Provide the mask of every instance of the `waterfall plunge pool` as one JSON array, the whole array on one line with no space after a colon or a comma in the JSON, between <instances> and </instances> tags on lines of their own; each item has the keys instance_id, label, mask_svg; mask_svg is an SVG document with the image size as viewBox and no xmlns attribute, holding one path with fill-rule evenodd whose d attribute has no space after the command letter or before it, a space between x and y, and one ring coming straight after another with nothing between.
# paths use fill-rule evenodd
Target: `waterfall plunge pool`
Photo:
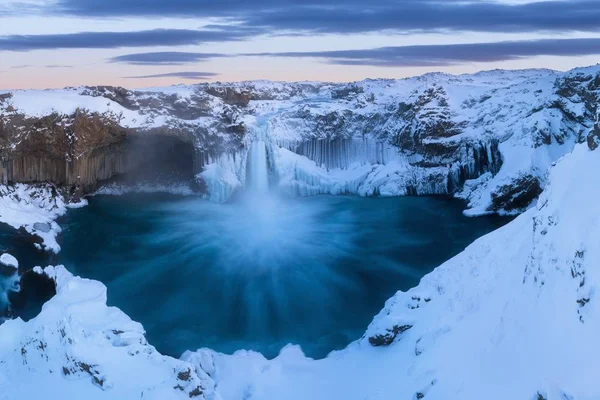
<instances>
[{"instance_id":1,"label":"waterfall plunge pool","mask_svg":"<svg viewBox=\"0 0 600 400\"><path fill-rule=\"evenodd\" d=\"M397 290L406 290L417 285L421 277L462 250L475 239L506 223L508 219L497 217L466 218L462 214L463 202L445 198L423 197L373 198L320 196L308 198L290 198L255 192L220 206L198 198L153 194L129 194L121 196L98 196L90 198L88 207L72 210L59 223L63 227L61 261L74 274L101 281L108 287L108 302L143 324L149 340L160 352L177 357L184 351L207 347L227 354L242 349L257 350L271 359L288 343L299 344L308 356L320 359L333 350L341 349L361 336L372 319Z\"/></svg>"}]
</instances>

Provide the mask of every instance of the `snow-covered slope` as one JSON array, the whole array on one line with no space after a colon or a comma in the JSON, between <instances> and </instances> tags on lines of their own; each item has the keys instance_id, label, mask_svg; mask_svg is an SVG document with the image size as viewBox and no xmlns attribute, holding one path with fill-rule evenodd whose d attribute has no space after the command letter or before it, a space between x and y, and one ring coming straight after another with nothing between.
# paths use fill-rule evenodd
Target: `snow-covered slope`
<instances>
[{"instance_id":1,"label":"snow-covered slope","mask_svg":"<svg viewBox=\"0 0 600 400\"><path fill-rule=\"evenodd\" d=\"M217 354L209 350L186 353L183 358L214 377L223 399L441 399L600 399L596 365L600 352L597 334L600 328L600 305L596 296L600 283L600 205L600 187L596 171L600 171L600 154L580 145L553 168L546 188L537 205L501 229L478 240L463 252L423 278L418 287L395 295L370 325L364 337L344 350L317 361L305 358L298 347L285 348L277 359L268 362L259 354L243 351L231 356Z\"/></svg>"},{"instance_id":2,"label":"snow-covered slope","mask_svg":"<svg viewBox=\"0 0 600 400\"><path fill-rule=\"evenodd\" d=\"M50 400L85 399L152 399L161 400L193 398L197 399L218 400L219 396L214 391L214 381L204 373L196 373L191 364L161 355L145 340L143 327L117 309L106 305L106 287L100 283L74 277L62 267L48 267L43 271L38 268L37 273L45 274L56 281L57 295L45 304L41 313L33 320L24 323L21 319L7 321L0 326L0 399L27 399L42 398Z\"/></svg>"}]
</instances>

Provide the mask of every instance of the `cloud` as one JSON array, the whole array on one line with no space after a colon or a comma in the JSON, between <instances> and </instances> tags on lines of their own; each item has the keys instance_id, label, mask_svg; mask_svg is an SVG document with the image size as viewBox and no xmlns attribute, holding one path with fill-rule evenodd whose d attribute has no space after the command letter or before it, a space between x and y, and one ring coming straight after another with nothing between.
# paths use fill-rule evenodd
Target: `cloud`
<instances>
[{"instance_id":1,"label":"cloud","mask_svg":"<svg viewBox=\"0 0 600 400\"><path fill-rule=\"evenodd\" d=\"M175 52L149 52L147 53L140 53L120 55L109 59L110 62L117 63L124 63L132 65L180 65L188 63L194 63L208 60L214 58L227 57L227 55L216 53Z\"/></svg>"},{"instance_id":2,"label":"cloud","mask_svg":"<svg viewBox=\"0 0 600 400\"><path fill-rule=\"evenodd\" d=\"M247 27L259 27L273 31L281 31L315 33L358 33L382 31L411 32L470 31L490 32L581 31L600 31L600 0L546 0L515 4L486 0L465 1L461 0L256 0L225 0L221 1L207 0L121 0L117 1L97 0L58 0L45 11L87 17L179 17L183 18L218 17L237 20Z\"/></svg>"},{"instance_id":3,"label":"cloud","mask_svg":"<svg viewBox=\"0 0 600 400\"><path fill-rule=\"evenodd\" d=\"M62 65L52 64L50 65L45 65L44 68L56 69L65 68L74 68L73 66L67 65Z\"/></svg>"},{"instance_id":4,"label":"cloud","mask_svg":"<svg viewBox=\"0 0 600 400\"><path fill-rule=\"evenodd\" d=\"M137 76L128 76L123 78L130 79L138 79L161 78L179 78L193 80L206 80L219 75L218 73L208 72L187 71L185 72L178 72L158 74Z\"/></svg>"},{"instance_id":5,"label":"cloud","mask_svg":"<svg viewBox=\"0 0 600 400\"><path fill-rule=\"evenodd\" d=\"M245 54L247 56L260 56L302 58L320 58L325 60L329 63L341 65L361 65L395 67L419 67L442 66L472 62L495 62L535 56L578 56L600 54L600 38L584 38L582 39L552 39L521 41L512 41L468 44L426 45L387 47L368 49L333 51L301 52L292 52Z\"/></svg>"},{"instance_id":6,"label":"cloud","mask_svg":"<svg viewBox=\"0 0 600 400\"><path fill-rule=\"evenodd\" d=\"M75 67L68 65L64 65L53 64L49 65L40 66L43 68L57 69L58 68L73 68ZM12 66L11 69L19 69L32 68L36 67L36 65L26 64L22 65Z\"/></svg>"},{"instance_id":7,"label":"cloud","mask_svg":"<svg viewBox=\"0 0 600 400\"><path fill-rule=\"evenodd\" d=\"M0 50L18 51L65 49L99 49L131 47L172 46L198 44L210 42L239 41L259 33L257 30L244 28L238 29L232 28L225 30L220 29L202 30L172 29L162 29L122 32L86 32L63 34L19 35L0 36Z\"/></svg>"}]
</instances>

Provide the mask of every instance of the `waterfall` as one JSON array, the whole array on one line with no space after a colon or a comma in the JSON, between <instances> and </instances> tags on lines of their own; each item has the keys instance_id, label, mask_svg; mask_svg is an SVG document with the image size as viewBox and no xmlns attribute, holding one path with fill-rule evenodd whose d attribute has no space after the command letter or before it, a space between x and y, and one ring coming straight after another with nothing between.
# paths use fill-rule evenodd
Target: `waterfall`
<instances>
[{"instance_id":1,"label":"waterfall","mask_svg":"<svg viewBox=\"0 0 600 400\"><path fill-rule=\"evenodd\" d=\"M269 190L269 177L267 161L267 151L265 142L261 140L253 142L250 149L247 163L247 175L248 189L256 193L267 193Z\"/></svg>"}]
</instances>

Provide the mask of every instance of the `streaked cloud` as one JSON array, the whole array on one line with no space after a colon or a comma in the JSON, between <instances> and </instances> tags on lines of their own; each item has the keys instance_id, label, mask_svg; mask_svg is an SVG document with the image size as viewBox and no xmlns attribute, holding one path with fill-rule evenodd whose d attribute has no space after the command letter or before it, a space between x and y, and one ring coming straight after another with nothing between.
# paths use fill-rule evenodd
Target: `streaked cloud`
<instances>
[{"instance_id":1,"label":"streaked cloud","mask_svg":"<svg viewBox=\"0 0 600 400\"><path fill-rule=\"evenodd\" d=\"M548 39L538 40L459 44L401 46L364 49L329 51L286 52L232 54L181 52L137 53L115 57L110 61L121 62L136 65L178 65L225 57L274 57L297 58L317 58L333 64L344 65L355 65L389 67L421 67L444 66L476 62L492 62L512 60L526 57L545 56L580 56L600 54L600 38L575 38L571 39Z\"/></svg>"},{"instance_id":2,"label":"streaked cloud","mask_svg":"<svg viewBox=\"0 0 600 400\"><path fill-rule=\"evenodd\" d=\"M138 53L121 55L109 59L110 62L119 63L124 63L132 65L180 65L188 63L195 63L208 60L215 58L227 57L228 55L216 53L177 52L149 52L147 53Z\"/></svg>"},{"instance_id":3,"label":"streaked cloud","mask_svg":"<svg viewBox=\"0 0 600 400\"><path fill-rule=\"evenodd\" d=\"M301 31L313 33L357 33L389 30L403 32L477 31L481 32L600 31L600 2L596 0L549 0L515 4L496 1L428 0L379 0L375 1L355 0L228 0L224 1L204 0L121 0L117 1L95 0L59 0L46 8L45 11L85 17L176 17L181 18L214 17L226 18L237 21L248 27L261 27L277 31Z\"/></svg>"},{"instance_id":4,"label":"streaked cloud","mask_svg":"<svg viewBox=\"0 0 600 400\"><path fill-rule=\"evenodd\" d=\"M472 62L490 62L512 60L519 58L550 55L557 56L578 56L600 54L600 38L584 38L582 39L553 39L464 44L404 46L354 50L306 52L293 52L246 54L250 56L260 56L302 58L321 58L330 63L342 65L362 65L396 67L411 67L444 66Z\"/></svg>"},{"instance_id":5,"label":"streaked cloud","mask_svg":"<svg viewBox=\"0 0 600 400\"><path fill-rule=\"evenodd\" d=\"M256 35L258 31L251 29L239 29L231 28L226 30L222 29L200 30L174 29L162 29L121 32L86 32L63 34L17 35L0 36L0 50L17 51L68 49L101 49L131 47L172 46L193 45L211 42L217 42L238 41Z\"/></svg>"},{"instance_id":6,"label":"streaked cloud","mask_svg":"<svg viewBox=\"0 0 600 400\"><path fill-rule=\"evenodd\" d=\"M22 64L24 65L20 65L12 66L11 69L18 69L33 68L38 67L54 69L61 68L74 68L73 66L69 65L64 65L54 64L38 66L29 64Z\"/></svg>"},{"instance_id":7,"label":"streaked cloud","mask_svg":"<svg viewBox=\"0 0 600 400\"><path fill-rule=\"evenodd\" d=\"M219 75L219 74L211 72L186 71L182 72L177 72L157 74L150 75L128 76L123 78L130 79L139 79L162 78L179 78L189 80L207 80L214 77Z\"/></svg>"}]
</instances>

